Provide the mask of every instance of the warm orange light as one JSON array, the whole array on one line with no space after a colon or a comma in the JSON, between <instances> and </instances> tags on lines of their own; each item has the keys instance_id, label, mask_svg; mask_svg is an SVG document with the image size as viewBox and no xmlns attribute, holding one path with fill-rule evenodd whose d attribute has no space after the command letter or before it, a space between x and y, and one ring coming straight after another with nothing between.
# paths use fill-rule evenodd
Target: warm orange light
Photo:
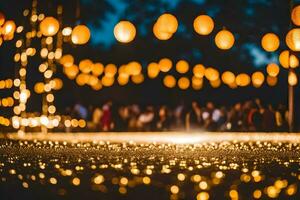
<instances>
[{"instance_id":1,"label":"warm orange light","mask_svg":"<svg viewBox=\"0 0 300 200\"><path fill-rule=\"evenodd\" d=\"M266 51L269 52L273 52L277 50L280 44L280 43L279 39L277 35L273 33L268 33L264 35L261 41L262 48Z\"/></svg>"},{"instance_id":2,"label":"warm orange light","mask_svg":"<svg viewBox=\"0 0 300 200\"><path fill-rule=\"evenodd\" d=\"M267 65L267 71L268 75L272 77L276 77L279 73L280 69L278 65L275 63L271 63Z\"/></svg>"},{"instance_id":3,"label":"warm orange light","mask_svg":"<svg viewBox=\"0 0 300 200\"><path fill-rule=\"evenodd\" d=\"M203 78L199 78L195 76L193 76L192 81L192 86L194 90L200 90L202 88L203 84Z\"/></svg>"},{"instance_id":4,"label":"warm orange light","mask_svg":"<svg viewBox=\"0 0 300 200\"><path fill-rule=\"evenodd\" d=\"M139 74L137 75L133 75L131 78L132 82L136 84L140 84L144 81L144 77L143 74Z\"/></svg>"},{"instance_id":5,"label":"warm orange light","mask_svg":"<svg viewBox=\"0 0 300 200\"><path fill-rule=\"evenodd\" d=\"M53 36L58 32L59 28L59 23L57 19L53 17L48 17L44 18L42 22L40 24L40 30L44 36Z\"/></svg>"},{"instance_id":6,"label":"warm orange light","mask_svg":"<svg viewBox=\"0 0 300 200\"><path fill-rule=\"evenodd\" d=\"M173 34L165 32L161 32L159 29L158 25L155 23L153 27L153 32L156 38L160 40L166 40L170 39L173 35Z\"/></svg>"},{"instance_id":7,"label":"warm orange light","mask_svg":"<svg viewBox=\"0 0 300 200\"><path fill-rule=\"evenodd\" d=\"M167 13L161 15L158 19L156 23L160 32L174 34L177 30L178 26L178 22L175 16L171 14Z\"/></svg>"},{"instance_id":8,"label":"warm orange light","mask_svg":"<svg viewBox=\"0 0 300 200\"><path fill-rule=\"evenodd\" d=\"M2 26L3 25L5 21L5 17L3 13L0 12L0 26Z\"/></svg>"},{"instance_id":9,"label":"warm orange light","mask_svg":"<svg viewBox=\"0 0 300 200\"><path fill-rule=\"evenodd\" d=\"M299 61L297 57L293 54L291 56L290 54L289 63L291 68L297 68L299 65Z\"/></svg>"},{"instance_id":10,"label":"warm orange light","mask_svg":"<svg viewBox=\"0 0 300 200\"><path fill-rule=\"evenodd\" d=\"M154 25L153 28L153 32L156 38L157 38L160 40L166 40L170 39L177 30L178 26L178 22L176 18L176 17L171 14L165 13L159 17L157 21Z\"/></svg>"},{"instance_id":11,"label":"warm orange light","mask_svg":"<svg viewBox=\"0 0 300 200\"><path fill-rule=\"evenodd\" d=\"M141 73L142 69L142 67L140 63L135 61L133 61L129 63L126 67L126 73L130 75L139 75Z\"/></svg>"},{"instance_id":12,"label":"warm orange light","mask_svg":"<svg viewBox=\"0 0 300 200\"><path fill-rule=\"evenodd\" d=\"M213 31L214 27L214 22L212 18L210 16L206 15L200 15L195 19L193 23L194 29L198 34L203 35L207 35L211 33Z\"/></svg>"},{"instance_id":13,"label":"warm orange light","mask_svg":"<svg viewBox=\"0 0 300 200\"><path fill-rule=\"evenodd\" d=\"M222 80L225 84L230 85L234 83L235 81L235 77L234 73L230 72L231 71L227 71L223 73L221 77Z\"/></svg>"},{"instance_id":14,"label":"warm orange light","mask_svg":"<svg viewBox=\"0 0 300 200\"><path fill-rule=\"evenodd\" d=\"M105 74L105 76L110 77L114 77L117 72L117 66L113 64L110 64L106 65L106 66L104 70Z\"/></svg>"},{"instance_id":15,"label":"warm orange light","mask_svg":"<svg viewBox=\"0 0 300 200\"><path fill-rule=\"evenodd\" d=\"M267 84L270 86L275 86L277 84L278 78L276 77L268 76L267 79Z\"/></svg>"},{"instance_id":16,"label":"warm orange light","mask_svg":"<svg viewBox=\"0 0 300 200\"><path fill-rule=\"evenodd\" d=\"M163 82L164 84L167 88L171 88L175 87L176 83L176 78L175 80L174 76L170 75L168 75L164 77Z\"/></svg>"},{"instance_id":17,"label":"warm orange light","mask_svg":"<svg viewBox=\"0 0 300 200\"><path fill-rule=\"evenodd\" d=\"M65 67L71 67L74 63L74 59L72 55L68 54L61 57L63 58L60 59L60 63Z\"/></svg>"},{"instance_id":18,"label":"warm orange light","mask_svg":"<svg viewBox=\"0 0 300 200\"><path fill-rule=\"evenodd\" d=\"M222 80L218 79L214 81L210 81L210 85L214 88L216 88L220 87L221 83L221 81Z\"/></svg>"},{"instance_id":19,"label":"warm orange light","mask_svg":"<svg viewBox=\"0 0 300 200\"><path fill-rule=\"evenodd\" d=\"M244 87L248 85L249 85L249 84L251 80L249 76L250 75L244 74L246 73L242 73L236 76L236 84L239 86Z\"/></svg>"},{"instance_id":20,"label":"warm orange light","mask_svg":"<svg viewBox=\"0 0 300 200\"><path fill-rule=\"evenodd\" d=\"M290 54L288 50L285 50L281 52L279 56L279 61L282 67L287 68L289 68L290 64L289 63Z\"/></svg>"},{"instance_id":21,"label":"warm orange light","mask_svg":"<svg viewBox=\"0 0 300 200\"><path fill-rule=\"evenodd\" d=\"M264 74L261 72L255 72L254 74L253 72L251 79L252 77L252 82L254 87L260 87L263 83L265 79Z\"/></svg>"},{"instance_id":22,"label":"warm orange light","mask_svg":"<svg viewBox=\"0 0 300 200\"><path fill-rule=\"evenodd\" d=\"M88 27L84 25L77 25L73 30L71 35L71 39L74 44L81 45L85 44L89 41L90 37L91 36L90 31Z\"/></svg>"},{"instance_id":23,"label":"warm orange light","mask_svg":"<svg viewBox=\"0 0 300 200\"><path fill-rule=\"evenodd\" d=\"M83 59L85 60L80 61L79 66L80 71L87 74L91 72L93 66L93 62L92 61L88 59Z\"/></svg>"},{"instance_id":24,"label":"warm orange light","mask_svg":"<svg viewBox=\"0 0 300 200\"><path fill-rule=\"evenodd\" d=\"M168 72L172 67L172 62L171 60L167 58L164 58L159 61L159 65L160 71L164 72Z\"/></svg>"},{"instance_id":25,"label":"warm orange light","mask_svg":"<svg viewBox=\"0 0 300 200\"><path fill-rule=\"evenodd\" d=\"M104 69L104 65L101 63L96 63L92 65L92 74L95 76L99 76L103 73Z\"/></svg>"},{"instance_id":26,"label":"warm orange light","mask_svg":"<svg viewBox=\"0 0 300 200\"><path fill-rule=\"evenodd\" d=\"M194 76L198 78L203 78L205 74L205 68L202 64L198 64L194 66L193 71Z\"/></svg>"},{"instance_id":27,"label":"warm orange light","mask_svg":"<svg viewBox=\"0 0 300 200\"><path fill-rule=\"evenodd\" d=\"M210 81L217 81L215 80L219 79L219 73L216 69L209 67L210 68L206 68L205 73L205 77Z\"/></svg>"},{"instance_id":28,"label":"warm orange light","mask_svg":"<svg viewBox=\"0 0 300 200\"><path fill-rule=\"evenodd\" d=\"M79 72L79 70L78 66L74 65L73 65L70 67L64 68L64 72L67 76L69 79L74 79Z\"/></svg>"},{"instance_id":29,"label":"warm orange light","mask_svg":"<svg viewBox=\"0 0 300 200\"><path fill-rule=\"evenodd\" d=\"M295 7L294 7L291 14L291 18L293 22L296 26L300 26L300 5L299 5Z\"/></svg>"},{"instance_id":30,"label":"warm orange light","mask_svg":"<svg viewBox=\"0 0 300 200\"><path fill-rule=\"evenodd\" d=\"M114 81L114 78L112 77L103 76L101 80L103 86L109 87L113 85Z\"/></svg>"},{"instance_id":31,"label":"warm orange light","mask_svg":"<svg viewBox=\"0 0 300 200\"><path fill-rule=\"evenodd\" d=\"M190 84L190 80L186 77L181 77L178 81L178 87L183 90L185 90L189 88Z\"/></svg>"},{"instance_id":32,"label":"warm orange light","mask_svg":"<svg viewBox=\"0 0 300 200\"><path fill-rule=\"evenodd\" d=\"M147 69L148 77L152 79L157 77L159 74L160 70L160 66L156 63L153 62L149 64Z\"/></svg>"},{"instance_id":33,"label":"warm orange light","mask_svg":"<svg viewBox=\"0 0 300 200\"><path fill-rule=\"evenodd\" d=\"M288 81L289 85L294 86L298 83L298 79L296 74L294 73L296 72L289 72L288 77Z\"/></svg>"},{"instance_id":34,"label":"warm orange light","mask_svg":"<svg viewBox=\"0 0 300 200\"><path fill-rule=\"evenodd\" d=\"M223 50L227 50L231 48L234 44L235 40L234 36L230 31L226 30L220 30L222 31L218 32L215 38L215 43L218 48Z\"/></svg>"},{"instance_id":35,"label":"warm orange light","mask_svg":"<svg viewBox=\"0 0 300 200\"><path fill-rule=\"evenodd\" d=\"M178 72L182 74L186 73L186 71L187 73L189 69L189 65L188 62L184 60L181 60L176 63L176 68L177 72Z\"/></svg>"},{"instance_id":36,"label":"warm orange light","mask_svg":"<svg viewBox=\"0 0 300 200\"><path fill-rule=\"evenodd\" d=\"M114 30L114 35L116 39L120 42L124 43L128 43L134 40L134 39L136 35L136 29L134 25L131 22L127 21L121 21L115 25Z\"/></svg>"},{"instance_id":37,"label":"warm orange light","mask_svg":"<svg viewBox=\"0 0 300 200\"><path fill-rule=\"evenodd\" d=\"M291 30L290 30L286 36L286 43L289 48L293 51L300 51L300 28L295 28Z\"/></svg>"}]
</instances>

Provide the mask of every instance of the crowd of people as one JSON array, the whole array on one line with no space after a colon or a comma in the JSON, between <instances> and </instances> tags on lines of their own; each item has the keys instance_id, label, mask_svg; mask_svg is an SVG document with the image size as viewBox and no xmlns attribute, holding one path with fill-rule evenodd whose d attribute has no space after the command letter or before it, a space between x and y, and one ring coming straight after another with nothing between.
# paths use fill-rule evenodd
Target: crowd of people
<instances>
[{"instance_id":1,"label":"crowd of people","mask_svg":"<svg viewBox=\"0 0 300 200\"><path fill-rule=\"evenodd\" d=\"M157 106L140 106L136 104L119 106L115 105L111 102L106 103L100 107L96 107L90 106L87 108L78 103L71 108L67 108L65 115L75 118L79 118L83 119L87 122L86 131L201 131L265 131L288 131L287 117L288 113L285 106L280 104L276 108L271 105L263 105L259 99L255 99L241 103L237 103L228 107L215 105L211 102L207 102L206 105L201 105L195 101L188 105L181 104L175 107L170 107L165 105Z\"/></svg>"}]
</instances>

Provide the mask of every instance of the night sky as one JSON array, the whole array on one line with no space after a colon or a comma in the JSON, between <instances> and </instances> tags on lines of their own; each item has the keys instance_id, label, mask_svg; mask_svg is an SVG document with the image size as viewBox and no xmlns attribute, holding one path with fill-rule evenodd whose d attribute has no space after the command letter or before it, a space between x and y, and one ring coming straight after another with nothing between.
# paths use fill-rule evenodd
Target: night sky
<instances>
[{"instance_id":1,"label":"night sky","mask_svg":"<svg viewBox=\"0 0 300 200\"><path fill-rule=\"evenodd\" d=\"M55 0L38 1L38 11L50 15L54 15L56 6L60 4L64 5L64 12L63 19L65 26L73 26L80 23L86 24L90 29L92 34L90 42L84 46L73 46L67 43L64 47L64 53L71 53L76 59L76 63L83 59L88 58L96 62L121 64L125 64L133 60L140 61L145 69L147 64L165 57L172 59L174 63L180 59L186 59L193 66L198 63L214 67L221 72L229 70L237 74L242 72L251 73L257 70L265 72L267 63L278 62L278 54L287 48L285 44L285 36L290 27L290 2L285 0L169 0ZM57 98L55 103L61 112L66 107L79 101L87 105L100 105L109 99L117 103L122 104L137 102L143 104L163 104L174 105L180 102L188 103L193 100L197 100L201 103L211 100L219 104L229 105L235 102L250 99L257 97L262 98L263 102L275 104L287 102L287 71L282 69L279 76L279 81L276 87L270 87L266 85L258 89L251 87L240 88L233 90L224 85L217 89L211 88L208 83L199 91L188 90L183 92L176 89L167 89L162 86L162 75L153 80L146 79L142 85L129 84L123 87L117 85L94 92L89 86L80 87L72 80L67 79L62 72L61 67L57 65L58 71L55 76L64 79L64 88L56 93ZM174 13L179 23L179 28L173 37L167 41L159 41L153 36L152 29L156 19L165 12ZM22 15L23 10L30 7L32 1L26 0L0 1L0 11L4 13L8 19L14 19L17 24L23 24L25 19ZM14 77L15 66L13 62L14 42L8 42L0 47L0 78ZM121 44L116 41L113 34L114 25L120 20L128 20L134 23L137 29L137 36L134 41L128 44ZM196 34L193 28L193 19L201 14L208 14L214 19L215 27L213 33L206 37ZM228 51L221 51L214 45L214 35L224 27L234 33L236 41L234 47ZM274 53L266 53L260 46L261 37L267 32L274 32L279 36L281 41L280 48ZM32 89L35 82L42 80L42 76L38 72L39 61L33 61L29 64L28 85ZM29 110L40 110L40 95L33 94L29 102ZM296 90L296 99L299 98L299 86ZM1 96L7 96L8 92L1 91ZM80 15L76 16L79 7ZM300 2L294 1L294 5Z\"/></svg>"}]
</instances>

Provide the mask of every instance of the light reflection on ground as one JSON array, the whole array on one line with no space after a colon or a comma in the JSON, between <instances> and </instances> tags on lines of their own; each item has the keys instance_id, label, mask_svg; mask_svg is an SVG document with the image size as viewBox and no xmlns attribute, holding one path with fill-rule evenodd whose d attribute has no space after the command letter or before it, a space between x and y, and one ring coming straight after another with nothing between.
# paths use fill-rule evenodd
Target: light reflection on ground
<instances>
[{"instance_id":1,"label":"light reflection on ground","mask_svg":"<svg viewBox=\"0 0 300 200\"><path fill-rule=\"evenodd\" d=\"M300 199L299 187L300 177L300 135L283 133L172 133L83 133L65 134L61 133L53 134L28 134L21 137L15 134L6 135L6 139L1 134L0 145L0 199L81 199L85 198L94 199L154 199L268 199L272 198L287 199Z\"/></svg>"}]
</instances>

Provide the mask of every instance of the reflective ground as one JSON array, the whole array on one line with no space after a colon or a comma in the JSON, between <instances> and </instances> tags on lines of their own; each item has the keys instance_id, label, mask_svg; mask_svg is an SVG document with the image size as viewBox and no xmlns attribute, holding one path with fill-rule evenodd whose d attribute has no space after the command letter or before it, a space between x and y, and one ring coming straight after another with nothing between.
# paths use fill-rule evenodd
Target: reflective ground
<instances>
[{"instance_id":1,"label":"reflective ground","mask_svg":"<svg viewBox=\"0 0 300 200\"><path fill-rule=\"evenodd\" d=\"M148 133L64 134L29 134L21 137L17 135L0 136L0 199L108 199L204 199L300 199L300 135L294 134L258 133L254 134L242 133L220 133L216 134L208 133Z\"/></svg>"}]
</instances>

